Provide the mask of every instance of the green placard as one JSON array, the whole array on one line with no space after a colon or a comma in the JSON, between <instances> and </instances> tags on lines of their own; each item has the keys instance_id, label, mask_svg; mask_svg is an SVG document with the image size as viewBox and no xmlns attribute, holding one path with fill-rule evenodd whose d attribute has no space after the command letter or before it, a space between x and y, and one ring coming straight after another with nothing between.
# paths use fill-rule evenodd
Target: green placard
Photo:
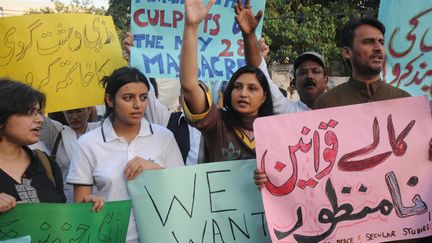
<instances>
[{"instance_id":1,"label":"green placard","mask_svg":"<svg viewBox=\"0 0 432 243\"><path fill-rule=\"evenodd\" d=\"M106 202L103 210L97 213L91 211L92 203L65 204L41 203L18 204L15 208L8 212L0 215L0 240L5 240L30 235L33 242L125 242L131 209L131 200L126 201Z\"/></svg>"}]
</instances>

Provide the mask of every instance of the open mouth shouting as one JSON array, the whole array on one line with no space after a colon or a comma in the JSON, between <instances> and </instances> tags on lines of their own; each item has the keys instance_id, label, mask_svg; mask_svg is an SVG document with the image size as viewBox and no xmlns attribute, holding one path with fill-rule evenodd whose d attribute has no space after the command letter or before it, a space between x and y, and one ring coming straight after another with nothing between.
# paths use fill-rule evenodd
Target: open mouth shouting
<instances>
[{"instance_id":1,"label":"open mouth shouting","mask_svg":"<svg viewBox=\"0 0 432 243\"><path fill-rule=\"evenodd\" d=\"M372 62L377 63L382 63L384 58L382 54L373 54L371 57Z\"/></svg>"},{"instance_id":2,"label":"open mouth shouting","mask_svg":"<svg viewBox=\"0 0 432 243\"><path fill-rule=\"evenodd\" d=\"M40 134L41 127L39 126L37 127L36 127L32 129L31 128L31 132L35 133L35 135L39 136Z\"/></svg>"}]
</instances>

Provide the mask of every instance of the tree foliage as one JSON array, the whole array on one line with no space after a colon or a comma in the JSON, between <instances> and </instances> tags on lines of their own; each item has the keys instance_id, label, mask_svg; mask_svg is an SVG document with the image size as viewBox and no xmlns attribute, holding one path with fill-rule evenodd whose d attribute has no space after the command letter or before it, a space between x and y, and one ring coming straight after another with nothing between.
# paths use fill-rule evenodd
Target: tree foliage
<instances>
[{"instance_id":1,"label":"tree foliage","mask_svg":"<svg viewBox=\"0 0 432 243\"><path fill-rule=\"evenodd\" d=\"M336 47L336 38L337 28L344 24L351 16L370 15L376 16L379 4L379 0L267 0L263 28L263 33L270 46L270 61L280 63L290 63L301 53L308 50L313 50L322 54L326 59L328 63L343 63L339 48ZM107 14L112 16L120 34L122 40L125 32L130 30L130 1L120 0L110 0L110 4ZM340 74L344 74L348 70L340 70L342 65L338 65L338 70Z\"/></svg>"},{"instance_id":2,"label":"tree foliage","mask_svg":"<svg viewBox=\"0 0 432 243\"><path fill-rule=\"evenodd\" d=\"M118 32L120 40L123 40L126 32L130 31L130 7L131 1L129 0L109 0L109 7L107 13L107 14L112 16L113 20Z\"/></svg>"},{"instance_id":3,"label":"tree foliage","mask_svg":"<svg viewBox=\"0 0 432 243\"><path fill-rule=\"evenodd\" d=\"M349 18L364 15L371 15L375 16L379 5L379 1L375 0L349 1L351 0L337 1L297 0L267 0L265 17L263 29L263 33L270 46L270 61L280 63L290 63L300 54L305 51L314 51L318 52L324 56L329 64L332 64L338 67L330 67L330 71L335 71L339 74L346 74L348 70L343 65L340 49L336 47L336 34L338 30Z\"/></svg>"}]
</instances>

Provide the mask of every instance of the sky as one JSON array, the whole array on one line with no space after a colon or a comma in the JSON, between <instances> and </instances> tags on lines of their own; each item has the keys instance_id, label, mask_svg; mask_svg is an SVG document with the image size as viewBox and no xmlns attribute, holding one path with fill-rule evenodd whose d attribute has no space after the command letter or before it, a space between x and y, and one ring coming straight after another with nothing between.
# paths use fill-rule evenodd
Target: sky
<instances>
[{"instance_id":1,"label":"sky","mask_svg":"<svg viewBox=\"0 0 432 243\"><path fill-rule=\"evenodd\" d=\"M21 15L26 13L30 8L34 9L38 9L53 5L51 0L0 0L0 17L4 16L8 16ZM97 7L103 7L108 10L108 4L109 0L93 0L93 4ZM70 3L72 0L57 0L65 3Z\"/></svg>"},{"instance_id":2,"label":"sky","mask_svg":"<svg viewBox=\"0 0 432 243\"><path fill-rule=\"evenodd\" d=\"M97 7L101 7L103 6L106 10L108 7L108 0L93 0L93 5ZM69 0L60 0L58 1L68 3L71 1Z\"/></svg>"}]
</instances>

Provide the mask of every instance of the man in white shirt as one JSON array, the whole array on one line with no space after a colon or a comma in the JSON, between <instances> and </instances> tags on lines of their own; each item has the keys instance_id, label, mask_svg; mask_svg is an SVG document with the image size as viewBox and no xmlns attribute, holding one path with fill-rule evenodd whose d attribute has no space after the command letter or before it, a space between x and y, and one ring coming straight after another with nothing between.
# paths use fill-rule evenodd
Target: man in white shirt
<instances>
[{"instance_id":1,"label":"man in white shirt","mask_svg":"<svg viewBox=\"0 0 432 243\"><path fill-rule=\"evenodd\" d=\"M251 66L259 67L263 71L267 78L271 89L274 110L276 114L282 114L310 110L313 106L313 104L318 97L327 90L327 76L325 72L325 62L323 57L319 54L315 52L306 52L297 57L294 63L294 68L295 86L300 96L300 101L292 101L283 96L276 85L272 81L268 73L266 64L264 60L261 56L260 51L257 44L258 42L255 31L262 16L262 11L255 16L252 11L250 3L242 7L236 9L236 20L242 32L244 41L246 63Z\"/></svg>"}]
</instances>

